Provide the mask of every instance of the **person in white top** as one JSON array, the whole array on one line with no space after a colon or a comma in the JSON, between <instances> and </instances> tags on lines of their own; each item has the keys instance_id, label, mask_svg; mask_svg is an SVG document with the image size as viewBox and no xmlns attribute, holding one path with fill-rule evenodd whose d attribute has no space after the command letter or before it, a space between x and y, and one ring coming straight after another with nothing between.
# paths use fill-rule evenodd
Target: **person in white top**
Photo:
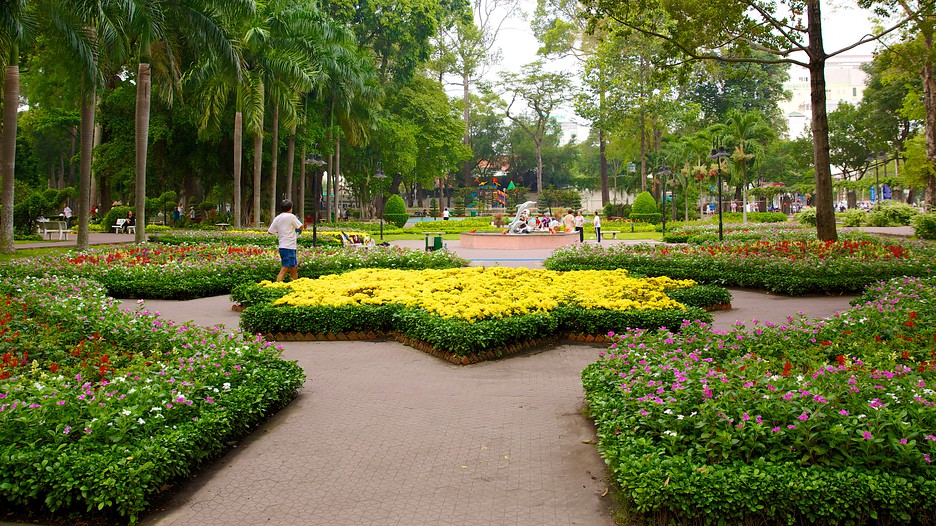
<instances>
[{"instance_id":1,"label":"person in white top","mask_svg":"<svg viewBox=\"0 0 936 526\"><path fill-rule=\"evenodd\" d=\"M449 220L450 216L450 213L447 207L445 207L443 212L442 215L442 219L445 220Z\"/></svg>"},{"instance_id":2,"label":"person in white top","mask_svg":"<svg viewBox=\"0 0 936 526\"><path fill-rule=\"evenodd\" d=\"M299 219L292 213L293 207L291 200L287 199L280 204L280 214L276 216L269 227L268 232L277 235L279 252L281 259L281 269L276 279L278 282L283 280L288 272L292 281L298 279L298 264L297 260L298 236L302 230L303 226Z\"/></svg>"},{"instance_id":3,"label":"person in white top","mask_svg":"<svg viewBox=\"0 0 936 526\"><path fill-rule=\"evenodd\" d=\"M598 211L596 211L594 216L593 223L595 230L597 242L600 243L601 241L601 222L600 217Z\"/></svg>"},{"instance_id":4,"label":"person in white top","mask_svg":"<svg viewBox=\"0 0 936 526\"><path fill-rule=\"evenodd\" d=\"M72 211L72 210L66 203L63 210L63 214L62 214L64 218L66 223L66 227L69 228L71 227Z\"/></svg>"},{"instance_id":5,"label":"person in white top","mask_svg":"<svg viewBox=\"0 0 936 526\"><path fill-rule=\"evenodd\" d=\"M584 229L585 219L580 209L576 214L574 221L574 225L575 231L580 234L580 243L584 243Z\"/></svg>"}]
</instances>

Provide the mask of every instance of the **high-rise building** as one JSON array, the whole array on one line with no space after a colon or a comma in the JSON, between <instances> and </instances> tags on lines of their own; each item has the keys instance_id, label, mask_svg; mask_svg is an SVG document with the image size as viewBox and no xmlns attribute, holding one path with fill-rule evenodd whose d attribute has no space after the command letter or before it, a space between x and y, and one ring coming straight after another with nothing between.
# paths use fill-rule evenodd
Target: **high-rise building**
<instances>
[{"instance_id":1,"label":"high-rise building","mask_svg":"<svg viewBox=\"0 0 936 526\"><path fill-rule=\"evenodd\" d=\"M834 111L842 101L856 105L861 101L868 80L867 75L861 68L863 64L871 62L873 58L869 55L857 55L855 56L839 56L831 58L827 61L825 70L826 82L827 111ZM798 137L807 134L811 121L812 106L811 101L810 75L808 69L793 65L790 69L790 77L783 87L792 94L791 100L780 103L780 107L787 119L790 137Z\"/></svg>"}]
</instances>

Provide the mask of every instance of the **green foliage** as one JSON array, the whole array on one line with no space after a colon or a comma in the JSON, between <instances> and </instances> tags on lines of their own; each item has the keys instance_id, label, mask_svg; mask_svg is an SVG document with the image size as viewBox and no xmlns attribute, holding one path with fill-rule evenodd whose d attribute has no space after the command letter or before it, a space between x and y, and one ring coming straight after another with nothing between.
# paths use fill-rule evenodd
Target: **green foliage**
<instances>
[{"instance_id":1,"label":"green foliage","mask_svg":"<svg viewBox=\"0 0 936 526\"><path fill-rule=\"evenodd\" d=\"M929 213L916 215L911 219L911 223L915 231L916 236L922 239L927 239L929 240L936 239L936 213L931 212Z\"/></svg>"},{"instance_id":2,"label":"green foliage","mask_svg":"<svg viewBox=\"0 0 936 526\"><path fill-rule=\"evenodd\" d=\"M465 197L459 196L454 199L454 215L459 216L465 216Z\"/></svg>"},{"instance_id":3,"label":"green foliage","mask_svg":"<svg viewBox=\"0 0 936 526\"><path fill-rule=\"evenodd\" d=\"M811 226L816 226L817 222L816 210L812 207L808 207L803 209L798 213L794 217L794 219L804 225Z\"/></svg>"},{"instance_id":4,"label":"green foliage","mask_svg":"<svg viewBox=\"0 0 936 526\"><path fill-rule=\"evenodd\" d=\"M540 202L537 203L541 210L554 207L561 207L577 209L581 208L581 195L576 189L559 189L548 187L540 193Z\"/></svg>"},{"instance_id":5,"label":"green foliage","mask_svg":"<svg viewBox=\"0 0 936 526\"><path fill-rule=\"evenodd\" d=\"M289 403L304 383L306 373L294 363L281 360L275 348L260 339L189 325L183 331L152 314L126 311L97 285L82 280L53 278L37 280L10 280L0 283L0 290L16 307L3 318L19 328L15 336L4 340L0 354L24 358L0 364L6 411L0 412L0 500L8 511L19 506L68 515L73 512L94 510L127 516L132 524L163 486L191 476L199 467L222 454L275 411ZM178 368L178 362L189 363L192 367ZM29 360L25 359L25 345L29 345Z\"/></svg>"},{"instance_id":6,"label":"green foliage","mask_svg":"<svg viewBox=\"0 0 936 526\"><path fill-rule=\"evenodd\" d=\"M606 203L603 208L604 216L607 218L616 217L625 218L629 218L632 211L632 205L619 203L618 204L610 203Z\"/></svg>"},{"instance_id":7,"label":"green foliage","mask_svg":"<svg viewBox=\"0 0 936 526\"><path fill-rule=\"evenodd\" d=\"M732 242L675 247L655 245L615 245L608 247L590 244L559 248L544 262L547 269L561 271L626 269L635 274L650 276L666 276L676 279L692 279L702 283L761 289L791 295L856 292L879 280L900 276L929 276L936 261L936 249L926 244L874 239L844 240L833 243L802 239L798 240L774 239L749 242Z\"/></svg>"},{"instance_id":8,"label":"green foliage","mask_svg":"<svg viewBox=\"0 0 936 526\"><path fill-rule=\"evenodd\" d=\"M135 211L134 207L130 206L114 206L104 216L101 223L109 229L117 224L117 219L126 219L129 213Z\"/></svg>"},{"instance_id":9,"label":"green foliage","mask_svg":"<svg viewBox=\"0 0 936 526\"><path fill-rule=\"evenodd\" d=\"M837 215L840 219L842 226L849 227L858 227L863 225L867 219L867 212L859 209L850 209Z\"/></svg>"},{"instance_id":10,"label":"green foliage","mask_svg":"<svg viewBox=\"0 0 936 526\"><path fill-rule=\"evenodd\" d=\"M598 447L629 506L647 517L663 517L674 523L723 524L792 524L796 523L851 524L927 522L936 517L934 471L931 459L936 452L931 403L919 390L932 383L931 346L936 316L933 280L901 278L869 288L855 309L820 321L794 317L783 326L737 325L728 331L716 330L705 324L685 323L679 332L629 330L581 374L588 408L597 425Z\"/></svg>"},{"instance_id":11,"label":"green foliage","mask_svg":"<svg viewBox=\"0 0 936 526\"><path fill-rule=\"evenodd\" d=\"M383 215L384 220L389 222L402 229L409 217L406 211L405 203L401 196L394 194L389 197L386 203Z\"/></svg>"},{"instance_id":12,"label":"green foliage","mask_svg":"<svg viewBox=\"0 0 936 526\"><path fill-rule=\"evenodd\" d=\"M440 210L438 200L434 197L430 199L429 208L429 215L435 218L440 216Z\"/></svg>"},{"instance_id":13,"label":"green foliage","mask_svg":"<svg viewBox=\"0 0 936 526\"><path fill-rule=\"evenodd\" d=\"M687 309L651 310L630 309L626 310L590 309L575 305L563 305L549 311L473 321L442 317L421 308L408 308L402 305L378 306L371 305L339 307L272 305L285 292L258 285L244 285L235 288L230 299L247 306L241 317L241 327L248 332L272 333L285 332L320 334L357 331L394 332L459 356L466 356L503 348L563 332L598 334L625 330L629 327L658 327L662 325L677 327L684 319L711 320L711 316L700 308L730 302L731 296L726 289L712 286L691 287L694 291L669 292L670 296L686 303Z\"/></svg>"},{"instance_id":14,"label":"green foliage","mask_svg":"<svg viewBox=\"0 0 936 526\"><path fill-rule=\"evenodd\" d=\"M914 207L905 203L894 201L885 201L867 213L866 222L868 226L880 227L903 226L910 225L911 218L919 214L919 211Z\"/></svg>"},{"instance_id":15,"label":"green foliage","mask_svg":"<svg viewBox=\"0 0 936 526\"><path fill-rule=\"evenodd\" d=\"M58 216L67 198L75 196L75 190L69 187L62 190L58 190L50 188L40 191L26 190L26 197L14 203L14 215L13 220L16 235L20 237L30 235L35 232L37 224L36 220L41 216L52 218Z\"/></svg>"},{"instance_id":16,"label":"green foliage","mask_svg":"<svg viewBox=\"0 0 936 526\"><path fill-rule=\"evenodd\" d=\"M649 214L658 213L659 211L657 204L650 192L645 191L637 195L632 206L632 213L643 214Z\"/></svg>"}]
</instances>

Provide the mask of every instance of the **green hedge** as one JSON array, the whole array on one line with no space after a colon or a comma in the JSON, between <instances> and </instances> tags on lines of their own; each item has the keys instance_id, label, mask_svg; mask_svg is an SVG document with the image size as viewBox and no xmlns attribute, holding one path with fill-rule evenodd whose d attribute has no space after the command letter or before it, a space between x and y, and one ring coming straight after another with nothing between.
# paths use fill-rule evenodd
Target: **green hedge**
<instances>
[{"instance_id":1,"label":"green hedge","mask_svg":"<svg viewBox=\"0 0 936 526\"><path fill-rule=\"evenodd\" d=\"M699 307L730 302L730 292L719 287L708 286L672 291L667 294L688 306L686 310L674 309L661 311L588 309L574 306L561 306L549 312L469 322L452 318L444 318L421 309L407 309L400 306L293 307L272 305L273 301L283 295L285 291L274 291L258 285L245 285L235 289L231 299L246 306L241 316L241 326L246 332L269 334L281 332L320 334L360 331L388 332L394 331L459 356L476 354L564 332L594 334L621 332L633 327L655 328L663 326L678 328L684 319L710 321L712 316Z\"/></svg>"}]
</instances>

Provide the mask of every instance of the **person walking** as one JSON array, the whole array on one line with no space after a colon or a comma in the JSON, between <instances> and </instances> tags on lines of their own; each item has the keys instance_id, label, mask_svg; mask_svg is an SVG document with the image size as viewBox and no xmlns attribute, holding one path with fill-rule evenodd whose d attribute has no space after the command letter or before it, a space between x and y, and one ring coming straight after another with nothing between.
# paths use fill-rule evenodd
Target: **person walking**
<instances>
[{"instance_id":1,"label":"person walking","mask_svg":"<svg viewBox=\"0 0 936 526\"><path fill-rule=\"evenodd\" d=\"M62 214L65 220L66 224L66 228L71 228L72 215L72 209L66 203Z\"/></svg>"},{"instance_id":2,"label":"person walking","mask_svg":"<svg viewBox=\"0 0 936 526\"><path fill-rule=\"evenodd\" d=\"M446 207L443 212L442 217L443 220L449 220L450 216L450 213L448 208Z\"/></svg>"},{"instance_id":3,"label":"person walking","mask_svg":"<svg viewBox=\"0 0 936 526\"><path fill-rule=\"evenodd\" d=\"M281 260L281 268L276 280L278 282L283 281L288 271L292 281L298 279L297 243L298 235L304 229L301 221L292 213L293 205L292 200L286 199L280 203L280 213L273 220L268 230L269 234L276 234L278 239L278 247Z\"/></svg>"},{"instance_id":4,"label":"person walking","mask_svg":"<svg viewBox=\"0 0 936 526\"><path fill-rule=\"evenodd\" d=\"M580 237L580 243L584 243L584 229L585 219L580 209L576 214L574 221L574 225L575 231L579 233Z\"/></svg>"},{"instance_id":5,"label":"person walking","mask_svg":"<svg viewBox=\"0 0 936 526\"><path fill-rule=\"evenodd\" d=\"M593 223L596 235L597 242L600 243L601 241L601 220L598 212L596 209L593 221Z\"/></svg>"}]
</instances>

